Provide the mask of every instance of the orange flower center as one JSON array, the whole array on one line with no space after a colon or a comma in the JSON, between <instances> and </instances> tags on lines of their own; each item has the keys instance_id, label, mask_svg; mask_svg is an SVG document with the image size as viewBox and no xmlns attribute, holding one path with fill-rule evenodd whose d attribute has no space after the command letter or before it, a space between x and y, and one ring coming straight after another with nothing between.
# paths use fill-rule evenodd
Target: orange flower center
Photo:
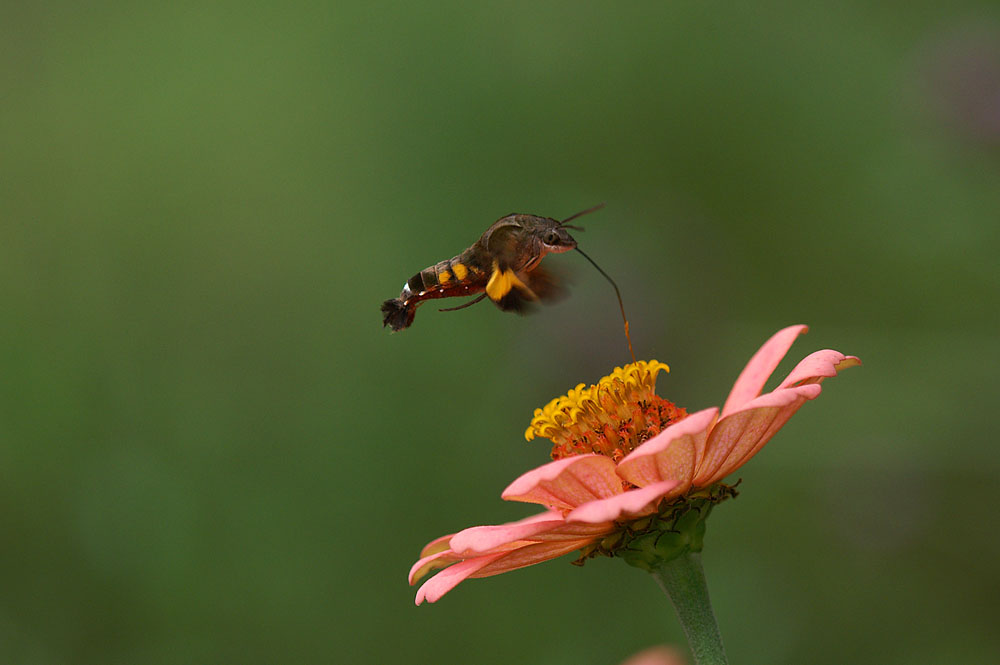
<instances>
[{"instance_id":1,"label":"orange flower center","mask_svg":"<svg viewBox=\"0 0 1000 665\"><path fill-rule=\"evenodd\" d=\"M654 394L656 377L660 370L670 371L666 364L654 360L636 362L614 370L612 374L601 379L597 384L586 387L581 383L564 396L556 398L543 408L537 409L524 437L529 441L539 436L553 441L551 456L555 460L579 454L596 453L611 457L616 463L641 444L673 423L687 416L687 411Z\"/></svg>"}]
</instances>

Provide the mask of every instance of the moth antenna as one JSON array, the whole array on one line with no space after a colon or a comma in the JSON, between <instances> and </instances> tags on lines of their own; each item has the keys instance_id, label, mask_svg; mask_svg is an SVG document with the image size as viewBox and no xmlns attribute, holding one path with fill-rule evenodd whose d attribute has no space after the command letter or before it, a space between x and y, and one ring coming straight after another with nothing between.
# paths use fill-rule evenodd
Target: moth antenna
<instances>
[{"instance_id":1,"label":"moth antenna","mask_svg":"<svg viewBox=\"0 0 1000 665\"><path fill-rule=\"evenodd\" d=\"M620 308L624 324L624 329L630 354L634 364L636 360L632 345L630 336L629 323L626 316L622 299L619 289L614 281L604 270L600 268L596 262L578 247L574 248L589 261L612 285L616 293ZM578 213L575 217L590 211L598 209L604 205L604 203L583 213Z\"/></svg>"},{"instance_id":2,"label":"moth antenna","mask_svg":"<svg viewBox=\"0 0 1000 665\"><path fill-rule=\"evenodd\" d=\"M602 203L580 212L576 213L565 219L560 222L558 226L565 226L569 222L584 215L594 212L603 208L606 204L602 202ZM576 227L568 227L571 228L578 228Z\"/></svg>"}]
</instances>

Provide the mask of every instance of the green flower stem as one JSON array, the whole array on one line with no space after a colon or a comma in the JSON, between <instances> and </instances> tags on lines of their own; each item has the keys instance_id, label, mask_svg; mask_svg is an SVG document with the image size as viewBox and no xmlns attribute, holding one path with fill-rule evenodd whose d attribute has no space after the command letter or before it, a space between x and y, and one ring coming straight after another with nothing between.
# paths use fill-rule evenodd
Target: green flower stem
<instances>
[{"instance_id":1,"label":"green flower stem","mask_svg":"<svg viewBox=\"0 0 1000 665\"><path fill-rule=\"evenodd\" d=\"M670 599L674 606L685 631L696 665L727 665L727 661L720 632L712 609L700 556L698 552L688 552L670 560L650 572Z\"/></svg>"}]
</instances>

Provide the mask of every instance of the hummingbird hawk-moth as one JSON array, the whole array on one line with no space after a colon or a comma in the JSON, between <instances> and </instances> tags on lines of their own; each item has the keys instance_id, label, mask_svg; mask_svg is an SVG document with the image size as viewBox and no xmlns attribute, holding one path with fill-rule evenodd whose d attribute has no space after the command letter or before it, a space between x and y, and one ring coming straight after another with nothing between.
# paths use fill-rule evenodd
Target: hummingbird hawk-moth
<instances>
[{"instance_id":1,"label":"hummingbird hawk-moth","mask_svg":"<svg viewBox=\"0 0 1000 665\"><path fill-rule=\"evenodd\" d=\"M406 281L399 297L382 303L383 323L395 332L412 325L417 305L431 299L478 295L474 300L446 311L468 307L488 297L503 311L524 312L532 303L554 301L563 292L558 279L539 265L548 253L563 253L577 248L577 243L568 230L576 227L567 226L568 221L598 208L592 208L562 221L528 214L511 214L499 219L470 247L456 256L426 268Z\"/></svg>"},{"instance_id":2,"label":"hummingbird hawk-moth","mask_svg":"<svg viewBox=\"0 0 1000 665\"><path fill-rule=\"evenodd\" d=\"M474 299L456 307L446 308L440 311L452 311L471 306L488 297L503 311L523 312L536 302L547 302L557 299L563 291L557 278L539 265L547 254L575 250L584 256L613 286L617 294L630 350L628 323L617 284L580 248L568 229L583 230L567 223L581 216L600 209L604 203L575 214L561 221L529 214L511 214L499 219L470 247L454 257L425 268L405 282L399 297L384 301L381 307L384 325L397 332L412 325L417 307L426 300L477 295Z\"/></svg>"}]
</instances>

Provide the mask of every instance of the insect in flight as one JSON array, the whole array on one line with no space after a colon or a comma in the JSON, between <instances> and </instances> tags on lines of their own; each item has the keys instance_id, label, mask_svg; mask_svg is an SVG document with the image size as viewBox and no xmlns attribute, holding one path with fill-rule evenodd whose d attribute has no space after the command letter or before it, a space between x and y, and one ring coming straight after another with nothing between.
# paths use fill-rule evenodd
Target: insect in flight
<instances>
[{"instance_id":1,"label":"insect in flight","mask_svg":"<svg viewBox=\"0 0 1000 665\"><path fill-rule=\"evenodd\" d=\"M382 303L383 323L394 331L403 330L412 324L417 306L427 300L480 294L474 299L456 307L446 308L440 311L452 311L471 306L489 297L501 310L523 312L534 303L554 300L563 292L556 279L539 264L546 254L578 250L615 287L628 339L628 325L617 284L579 248L567 229L583 230L568 224L572 220L602 208L604 203L573 215L562 221L528 214L510 214L498 220L470 247L456 256L426 268L409 279L404 285L398 298L386 300Z\"/></svg>"}]
</instances>

